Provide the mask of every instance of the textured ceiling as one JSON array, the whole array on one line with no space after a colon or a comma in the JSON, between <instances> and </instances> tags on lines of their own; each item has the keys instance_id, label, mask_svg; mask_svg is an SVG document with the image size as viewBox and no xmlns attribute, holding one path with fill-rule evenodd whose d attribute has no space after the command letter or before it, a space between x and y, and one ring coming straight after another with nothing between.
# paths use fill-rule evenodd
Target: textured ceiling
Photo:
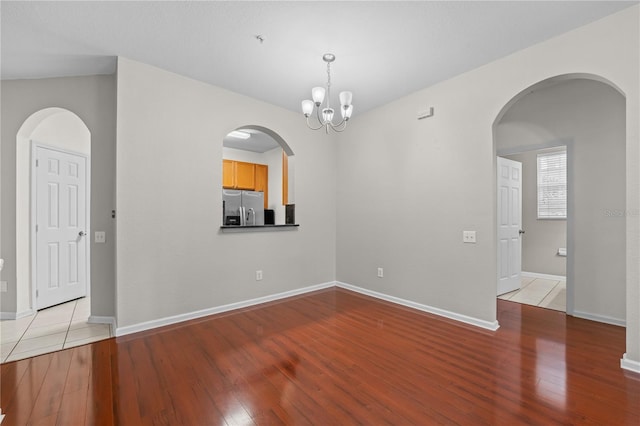
<instances>
[{"instance_id":1,"label":"textured ceiling","mask_svg":"<svg viewBox=\"0 0 640 426\"><path fill-rule=\"evenodd\" d=\"M615 12L639 2L593 1L525 1L331 2L217 2L165 1L21 2L1 1L1 79L33 78L113 73L117 56L123 56L254 97L299 112L301 100L310 97L310 87L326 83L326 69L321 56L330 51L338 56L332 67L334 97L340 89L354 92L354 115L378 106ZM259 34L265 38L262 44L254 37Z\"/></svg>"}]
</instances>

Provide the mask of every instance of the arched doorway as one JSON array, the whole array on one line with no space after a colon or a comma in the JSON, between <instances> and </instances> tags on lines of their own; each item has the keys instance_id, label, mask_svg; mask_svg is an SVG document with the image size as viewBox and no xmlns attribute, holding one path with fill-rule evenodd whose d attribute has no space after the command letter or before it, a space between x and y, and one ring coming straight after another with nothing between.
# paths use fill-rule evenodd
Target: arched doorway
<instances>
[{"instance_id":1,"label":"arched doorway","mask_svg":"<svg viewBox=\"0 0 640 426\"><path fill-rule=\"evenodd\" d=\"M624 211L626 203L626 164L625 160L626 140L625 120L626 110L625 97L615 85L597 76L583 74L559 75L526 88L505 105L493 124L494 144L497 154L523 154L538 149L564 145L567 149L567 168L568 186L566 228L566 310L568 314L593 320L618 325L626 325L626 222L623 214L615 214ZM545 221L534 216L535 226L531 226L523 238L536 238L529 231L544 234L541 226ZM545 253L553 257L558 255L560 247L547 247ZM527 267L523 257L523 271Z\"/></svg>"},{"instance_id":2,"label":"arched doorway","mask_svg":"<svg viewBox=\"0 0 640 426\"><path fill-rule=\"evenodd\" d=\"M39 263L44 258L56 264L59 269L51 270L50 284L52 288L61 285L58 273L71 270L71 281L83 283L87 291L74 291L74 295L86 295L90 290L90 252L88 234L90 227L90 170L91 134L85 123L74 113L66 109L54 107L41 110L28 117L18 131L16 141L16 234L17 312L34 312L40 308L65 301L65 297L38 304L38 274L42 275L44 270ZM38 229L38 217L47 217L46 213L37 209L45 203L38 203L38 176L55 174L82 178L82 182L71 183L63 190L54 181L49 185L52 193L46 194L46 188L40 188L41 196L51 198L55 192L65 202L51 207L54 216L61 211L72 217L72 226L84 233L75 240L67 238L72 244L64 247L52 243L37 256L38 235L45 227ZM65 157L48 159L39 165L37 152ZM61 218L56 216L49 221L57 223ZM71 158L80 160L72 164L67 162Z\"/></svg>"}]
</instances>

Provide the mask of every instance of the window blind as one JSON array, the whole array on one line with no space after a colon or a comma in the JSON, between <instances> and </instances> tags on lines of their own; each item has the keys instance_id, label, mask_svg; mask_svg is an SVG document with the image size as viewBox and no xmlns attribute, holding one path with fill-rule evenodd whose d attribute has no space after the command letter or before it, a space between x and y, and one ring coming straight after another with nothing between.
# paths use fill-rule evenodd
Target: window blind
<instances>
[{"instance_id":1,"label":"window blind","mask_svg":"<svg viewBox=\"0 0 640 426\"><path fill-rule=\"evenodd\" d=\"M537 193L538 219L566 219L567 191L566 154L566 150L550 153L542 153L537 155Z\"/></svg>"}]
</instances>

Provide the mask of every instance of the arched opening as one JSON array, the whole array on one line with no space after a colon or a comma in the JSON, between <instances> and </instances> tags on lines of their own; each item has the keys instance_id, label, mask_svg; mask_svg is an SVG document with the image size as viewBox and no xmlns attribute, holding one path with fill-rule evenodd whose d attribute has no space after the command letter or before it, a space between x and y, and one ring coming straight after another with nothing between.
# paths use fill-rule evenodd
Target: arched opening
<instances>
[{"instance_id":1,"label":"arched opening","mask_svg":"<svg viewBox=\"0 0 640 426\"><path fill-rule=\"evenodd\" d=\"M90 214L90 170L91 134L85 123L74 113L66 109L54 107L38 111L27 118L18 131L16 140L16 234L17 316L25 316L49 304L63 303L65 299L53 299L46 301L38 286L48 280L47 289L61 289L69 283L83 285L85 290L74 291L75 295L87 295L90 290L90 250L88 237ZM40 236L45 234L50 225L58 226L64 222L69 232L74 232L74 238L60 235L56 237L67 242L64 246L52 241L38 256L36 252L44 240L40 240ZM52 217L49 223L39 223L43 217L50 217L42 210L44 203L38 203L39 196L51 198L54 193L60 195L64 201L57 205L50 205ZM69 175L72 179L83 178L81 183L66 181L64 189L62 181L49 183L50 194L43 185L46 175ZM50 262L56 268L46 269L43 260ZM71 223L65 222L60 213L72 218ZM45 157L38 159L39 152L44 153ZM79 231L84 234L75 236Z\"/></svg>"},{"instance_id":2,"label":"arched opening","mask_svg":"<svg viewBox=\"0 0 640 426\"><path fill-rule=\"evenodd\" d=\"M559 261L561 256L566 255L566 310L568 314L617 325L626 325L626 222L623 214L626 204L626 132L625 128L626 106L625 96L616 85L598 76L586 74L571 74L554 77L535 84L520 92L503 107L493 125L495 155L518 160L523 164L522 197L523 228L526 233L521 236L522 256L521 272L525 271L541 277L554 279L555 274L527 269L544 267L542 259L548 258L547 264ZM545 245L558 231L558 222L539 217L536 209L538 200L538 182L526 185L526 175L536 179L536 150L566 147L567 169L566 230L566 246L562 247L556 242ZM498 276L503 270L504 255L500 250L500 241L496 234L498 250ZM518 301L528 299L523 288ZM498 233L500 228L498 207L496 207ZM527 304L536 304L534 300L529 299ZM528 186L530 195L524 194ZM501 198L497 189L497 200Z\"/></svg>"},{"instance_id":3,"label":"arched opening","mask_svg":"<svg viewBox=\"0 0 640 426\"><path fill-rule=\"evenodd\" d=\"M222 181L223 195L223 226L262 226L295 224L295 159L293 151L283 138L272 130L262 126L251 125L237 127L223 138L223 177Z\"/></svg>"}]
</instances>

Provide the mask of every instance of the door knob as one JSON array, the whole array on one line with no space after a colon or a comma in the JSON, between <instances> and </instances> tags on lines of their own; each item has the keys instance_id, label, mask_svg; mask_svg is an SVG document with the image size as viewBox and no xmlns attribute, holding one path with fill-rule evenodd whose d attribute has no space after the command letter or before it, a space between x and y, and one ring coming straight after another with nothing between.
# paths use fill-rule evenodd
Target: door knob
<instances>
[{"instance_id":1,"label":"door knob","mask_svg":"<svg viewBox=\"0 0 640 426\"><path fill-rule=\"evenodd\" d=\"M519 230L519 234L521 235L526 233L525 232L524 230Z\"/></svg>"},{"instance_id":2,"label":"door knob","mask_svg":"<svg viewBox=\"0 0 640 426\"><path fill-rule=\"evenodd\" d=\"M80 231L79 234L80 237L84 236L87 234L83 231Z\"/></svg>"}]
</instances>

